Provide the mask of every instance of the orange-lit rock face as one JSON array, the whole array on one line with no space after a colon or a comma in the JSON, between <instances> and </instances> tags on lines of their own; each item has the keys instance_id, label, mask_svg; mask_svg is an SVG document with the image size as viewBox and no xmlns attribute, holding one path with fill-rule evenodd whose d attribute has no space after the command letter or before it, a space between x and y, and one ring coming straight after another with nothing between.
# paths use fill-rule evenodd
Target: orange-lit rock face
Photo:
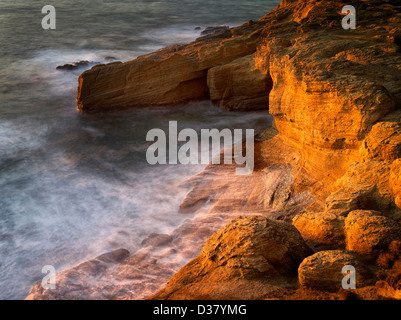
<instances>
[{"instance_id":1,"label":"orange-lit rock face","mask_svg":"<svg viewBox=\"0 0 401 320\"><path fill-rule=\"evenodd\" d=\"M342 270L344 266L350 265L355 267L358 272L357 284L358 288L374 284L372 274L366 264L358 255L348 251L336 250L332 250L328 251L321 251L305 259L301 264L298 271L299 273L299 281L302 286L308 288L315 288L331 292L338 292L342 287L342 281L344 277Z\"/></svg>"},{"instance_id":2,"label":"orange-lit rock face","mask_svg":"<svg viewBox=\"0 0 401 320\"><path fill-rule=\"evenodd\" d=\"M80 76L78 92L78 108L83 111L93 111L105 108L144 105L175 105L186 101L210 98L223 108L244 110L264 107L268 104L279 133L258 144L255 175L238 179L220 175L226 169L209 166L196 182L180 207L187 211L206 201L214 200L212 215L220 210L238 210L238 214L264 212L267 203L276 210L274 217L288 218L288 211L297 214L316 198L314 210L306 210L294 218L293 226L271 221L261 217L237 220L214 235L205 246L203 253L182 269L155 298L248 298L275 297L268 275L283 276L276 266L293 272L299 264L299 279L302 286L309 289L338 290L343 276L340 271L346 263L358 267L363 284L370 284L373 279L368 270L370 266L355 253L342 251L346 248L364 254L379 253L391 240L400 238L401 203L401 133L401 42L398 34L401 23L400 8L386 1L359 1L356 5L358 16L356 30L343 30L341 25L343 1L325 1L283 0L280 6L254 24L247 24L215 37L207 37L186 46L174 46L123 64L116 63L95 67ZM266 169L288 167L292 170L270 170L281 179L264 180ZM137 269L140 258L131 258L132 268L123 272L128 278ZM318 249L339 249L312 254L305 246L304 240ZM280 285L294 285L293 278L288 276Z\"/></svg>"},{"instance_id":3,"label":"orange-lit rock face","mask_svg":"<svg viewBox=\"0 0 401 320\"><path fill-rule=\"evenodd\" d=\"M172 54L162 61L159 59L149 59L143 62L134 61L123 64L122 63L102 66L97 66L81 75L79 80L78 103L78 108L83 111L89 112L104 108L145 105L160 105L177 102L182 102L190 100L195 100L206 99L208 95L206 83L206 74L201 70L199 70L198 65L188 57L176 54ZM180 81L177 81L177 77L180 77Z\"/></svg>"},{"instance_id":4,"label":"orange-lit rock face","mask_svg":"<svg viewBox=\"0 0 401 320\"><path fill-rule=\"evenodd\" d=\"M278 130L288 137L301 143L320 148L335 149L351 149L356 148L360 145L360 141L369 131L374 123L393 109L396 103L385 90L376 85L355 79L353 84L349 86L349 79L341 81L321 79L306 74L298 75L291 71L292 67L287 65L292 63L285 60L277 61L272 58L271 71L275 85L270 96L270 111L275 117ZM363 93L359 88L364 87Z\"/></svg>"},{"instance_id":5,"label":"orange-lit rock face","mask_svg":"<svg viewBox=\"0 0 401 320\"><path fill-rule=\"evenodd\" d=\"M391 162L401 157L401 122L380 122L375 124L370 132L362 144L360 152L363 159L370 159L381 160Z\"/></svg>"},{"instance_id":6,"label":"orange-lit rock face","mask_svg":"<svg viewBox=\"0 0 401 320\"><path fill-rule=\"evenodd\" d=\"M336 12L333 8L333 2L320 2L311 10L301 7L303 11L293 15L304 17L295 23L291 20L266 33L265 44L270 55L270 71L274 85L270 95L270 113L275 116L277 127L280 133L300 143L320 148L339 150L358 148L375 123L393 110L401 102L399 89L401 85L401 75L400 71L401 57L397 52L397 46L384 30L375 28L360 14L357 30L342 30L340 20L332 15L341 10L341 4ZM283 8L283 16L287 9ZM395 18L400 23L400 17ZM378 38L374 42L371 38Z\"/></svg>"},{"instance_id":7,"label":"orange-lit rock face","mask_svg":"<svg viewBox=\"0 0 401 320\"><path fill-rule=\"evenodd\" d=\"M398 159L391 164L391 169L389 182L392 192L394 196L394 201L397 206L401 209L401 159Z\"/></svg>"},{"instance_id":8,"label":"orange-lit rock face","mask_svg":"<svg viewBox=\"0 0 401 320\"><path fill-rule=\"evenodd\" d=\"M395 240L400 241L401 239L401 225L390 218L384 216L379 212L358 210L350 213L345 221L345 228L347 248L348 250L364 254L369 254L386 249L391 242Z\"/></svg>"},{"instance_id":9,"label":"orange-lit rock face","mask_svg":"<svg viewBox=\"0 0 401 320\"><path fill-rule=\"evenodd\" d=\"M321 249L332 249L345 248L345 236L344 232L345 218L341 216L342 210L332 210L328 212L310 213L303 213L296 216L293 221L294 226L299 230L303 238L307 241L309 245Z\"/></svg>"},{"instance_id":10,"label":"orange-lit rock face","mask_svg":"<svg viewBox=\"0 0 401 320\"><path fill-rule=\"evenodd\" d=\"M214 234L206 243L201 254L178 272L169 282L166 287L151 299L206 299L210 298L217 299L261 299L262 297L284 288L293 286L297 268L304 258L313 253L305 243L298 231L292 225L282 222L271 220L261 216L245 217L233 221L227 226Z\"/></svg>"}]
</instances>

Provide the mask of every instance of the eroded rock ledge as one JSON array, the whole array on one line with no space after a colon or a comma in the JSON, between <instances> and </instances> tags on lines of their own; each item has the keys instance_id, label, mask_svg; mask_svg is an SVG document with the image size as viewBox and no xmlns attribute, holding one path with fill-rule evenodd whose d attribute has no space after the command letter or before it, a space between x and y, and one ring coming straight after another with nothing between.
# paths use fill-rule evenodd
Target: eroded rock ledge
<instances>
[{"instance_id":1,"label":"eroded rock ledge","mask_svg":"<svg viewBox=\"0 0 401 320\"><path fill-rule=\"evenodd\" d=\"M215 36L205 36L188 45L174 45L125 63L115 62L104 65L98 65L80 75L77 100L78 109L84 112L94 112L112 108L136 107L147 105L170 106L200 100L211 99L227 109L249 109L268 108L268 96L265 92L273 86L267 70L259 70L255 65L255 52L266 22L261 21L228 30Z\"/></svg>"},{"instance_id":2,"label":"eroded rock ledge","mask_svg":"<svg viewBox=\"0 0 401 320\"><path fill-rule=\"evenodd\" d=\"M200 255L179 271L152 299L332 299L359 298L368 299L401 298L398 279L401 273L401 129L401 5L394 1L353 1L357 11L357 30L343 30L341 26L341 8L348 3L339 0L325 1L283 0L278 7L255 23L251 22L215 36L207 36L187 45L170 47L126 63L114 63L95 67L80 76L78 92L78 108L86 113L113 107L133 107L143 105L173 105L206 98L229 110L246 110L267 107L275 119L275 126L266 132L263 139L255 144L256 156L255 172L247 178L237 178L229 174L234 169L228 166L210 166L201 174L188 182L192 188L181 207L184 212L197 211L200 205L212 204L206 219L189 222L197 240L210 238L199 225L216 223L231 213L247 216L236 220L212 236ZM111 289L104 285L90 291L107 292L96 296L102 298L129 298L133 282L141 279L136 270L145 271L149 264L158 264L136 254L105 275L106 280L124 279L124 285ZM343 265L354 265L358 274L357 290L350 293L341 290L342 269ZM37 287L31 293L30 298L62 298L62 295L49 295ZM185 232L180 231L168 241L175 243ZM175 248L185 250L182 244Z\"/></svg>"},{"instance_id":3,"label":"eroded rock ledge","mask_svg":"<svg viewBox=\"0 0 401 320\"><path fill-rule=\"evenodd\" d=\"M232 271L223 272L227 276L218 288L214 283L214 261L205 255L206 245L202 254L180 271L154 299L237 298L230 290L240 284L246 297L292 299L335 299L350 298L350 292L341 292L342 268L346 265L354 265L359 278L354 296L365 299L399 298L397 278L400 273L399 249L401 238L400 184L401 84L401 51L399 39L401 16L401 6L384 1L354 2L358 17L356 30L342 30L341 25L341 9L346 4L341 1L283 1L280 6L259 21L267 21L254 55L256 67L272 77L273 86L269 93L269 111L274 117L278 135L259 144L259 153L257 174L275 164L289 164L293 178L288 189L292 196L310 193L315 201L294 201L296 208L293 223L307 245L315 251L298 266L298 284L288 275L286 284L270 280L272 274L260 276L254 290L249 291L255 280L248 279L245 271L257 267L260 261L248 266L236 264L238 275L231 277ZM244 233L236 234L229 227L220 231L219 239L243 239ZM193 201L199 193L205 199L216 191L206 192L201 181L188 198ZM287 220L288 216L284 200L281 207L271 218ZM201 277L192 275L190 271L207 264ZM275 249L280 247L280 241L271 236L267 242L276 241ZM249 248L243 256L258 253ZM222 197L220 193L214 201L219 204ZM268 193L264 193L264 199L269 199ZM279 187L274 192L284 192ZM219 70L231 68L222 66ZM289 230L286 236L291 237Z\"/></svg>"}]
</instances>

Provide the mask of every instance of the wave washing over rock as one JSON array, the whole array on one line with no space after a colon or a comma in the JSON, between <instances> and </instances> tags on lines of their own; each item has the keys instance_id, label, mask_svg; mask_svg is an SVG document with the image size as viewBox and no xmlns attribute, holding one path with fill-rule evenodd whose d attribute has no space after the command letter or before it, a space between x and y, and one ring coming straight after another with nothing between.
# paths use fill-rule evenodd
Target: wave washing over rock
<instances>
[{"instance_id":1,"label":"wave washing over rock","mask_svg":"<svg viewBox=\"0 0 401 320\"><path fill-rule=\"evenodd\" d=\"M124 250L113 252L66 271L60 275L57 291L43 291L39 283L33 287L28 298L34 299L91 298L124 299L153 296L153 299L343 299L351 298L376 299L401 297L397 282L401 271L401 178L401 111L401 5L396 1L355 1L357 29L344 30L341 26L343 1L322 1L284 0L277 8L259 20L213 35L205 36L190 44L169 47L125 63L113 63L94 67L80 76L77 101L79 111L96 112L111 108L124 108L136 105L181 105L185 102L208 99L228 110L247 110L268 107L275 125L259 136L255 145L256 168L253 174L243 177L233 175L234 166L209 165L202 173L187 182L192 188L180 206L183 213L199 210L200 214L170 234L154 234L145 241L143 250L131 256ZM174 249L193 255L192 249L206 242L200 255L173 276L176 266L163 258ZM341 289L342 267L353 265L357 273L357 290L351 292ZM158 277L158 268L151 274L146 272L150 263L164 271L171 270L172 277L165 287L144 280ZM143 284L142 297L133 291ZM220 228L225 226L211 237L211 230ZM228 224L236 214L241 217ZM156 247L158 254L148 255Z\"/></svg>"}]
</instances>

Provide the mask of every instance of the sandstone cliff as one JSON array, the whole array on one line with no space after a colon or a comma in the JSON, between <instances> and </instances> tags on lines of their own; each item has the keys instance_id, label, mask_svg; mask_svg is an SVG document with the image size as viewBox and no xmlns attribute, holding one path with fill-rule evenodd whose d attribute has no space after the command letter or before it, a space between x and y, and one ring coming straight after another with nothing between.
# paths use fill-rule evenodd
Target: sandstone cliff
<instances>
[{"instance_id":1,"label":"sandstone cliff","mask_svg":"<svg viewBox=\"0 0 401 320\"><path fill-rule=\"evenodd\" d=\"M182 104L189 101L209 99L211 94L213 101L229 100L224 106L231 109L260 108L267 108L267 97L265 93L271 84L271 80L269 75L258 70L255 66L253 54L255 53L265 22L252 23L220 33L216 36L211 35L202 37L198 40L188 45L175 45L141 57L129 62L123 63L116 62L105 65L98 65L80 75L77 100L78 109L84 112L92 112L107 108L124 107L133 107L145 105L169 105ZM243 77L248 77L247 87L243 87ZM216 67L225 65L226 70L220 70ZM211 89L209 93L208 81Z\"/></svg>"},{"instance_id":2,"label":"sandstone cliff","mask_svg":"<svg viewBox=\"0 0 401 320\"><path fill-rule=\"evenodd\" d=\"M395 1L353 1L357 14L357 29L345 30L341 27L343 0L318 1L284 0L277 8L259 20L212 36L203 37L188 45L173 46L126 63L114 63L95 67L80 76L77 101L79 110L86 112L100 111L106 108L182 104L188 101L207 99L228 110L244 110L267 108L275 120L275 125L264 133L255 144L256 171L248 177L234 177L232 166L209 166L198 176L188 182L192 189L180 207L183 212L193 212L206 203L212 206L201 222L222 221L234 215L260 215L236 220L215 234L205 245L201 254L178 272L153 299L240 298L263 299L273 298L284 299L342 299L350 295L341 291L342 266L351 264L356 268L360 279L355 294L364 299L393 298L400 297L398 280L401 268L398 246L401 240L401 160L401 5ZM146 262L136 255L108 273L111 279L138 279L134 269L146 270ZM124 293L108 290L104 284L97 290L105 290L114 298L129 298L129 284L125 284ZM206 240L210 236L201 232L198 221L191 221L198 238ZM31 298L50 297L37 287L31 294ZM174 248L185 250L182 244Z\"/></svg>"},{"instance_id":3,"label":"sandstone cliff","mask_svg":"<svg viewBox=\"0 0 401 320\"><path fill-rule=\"evenodd\" d=\"M298 270L300 287L288 294L288 286L281 284L275 286L276 292L254 289L260 293L259 298L277 298L288 299L321 297L322 292L332 292L327 298L335 299L342 298L341 291L342 267L351 264L357 269L359 280L357 294L366 299L379 299L378 292L387 292L386 297L398 295L397 284L373 286L378 279L377 272L387 272L375 260L380 253L387 252L389 246L401 240L398 172L400 153L401 59L399 37L401 17L401 7L381 1L359 2L355 4L358 19L356 31L341 29L341 10L344 3L340 1L283 1L280 6L260 20L267 22L254 55L256 65L262 73L269 73L274 84L269 93L269 111L274 117L278 135L259 144L258 168L270 168L273 163L288 164L292 170L293 180L288 184L291 196L309 191L314 197L313 204L295 202L301 212L295 216L293 223L309 246L318 252L303 261ZM203 298L207 281L195 276L186 278L184 287L181 279L190 273L189 265L179 272L155 298ZM200 194L205 198L205 192L200 181L190 199ZM272 218L286 219L288 214L282 206ZM222 294L221 287L216 292L217 297L233 298L228 289ZM236 276L229 281L246 281L246 276ZM262 276L259 283L267 282L274 286L274 281L268 281L268 277ZM214 201L222 202L220 193ZM191 293L194 285L199 295ZM194 262L207 257L201 255ZM226 238L231 236L226 229ZM266 193L263 199L269 199Z\"/></svg>"}]
</instances>

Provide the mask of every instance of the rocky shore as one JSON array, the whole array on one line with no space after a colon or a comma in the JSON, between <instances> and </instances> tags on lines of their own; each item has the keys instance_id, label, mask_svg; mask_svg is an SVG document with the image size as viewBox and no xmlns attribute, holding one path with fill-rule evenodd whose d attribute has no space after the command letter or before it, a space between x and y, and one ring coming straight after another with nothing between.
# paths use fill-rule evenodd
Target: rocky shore
<instances>
[{"instance_id":1,"label":"rocky shore","mask_svg":"<svg viewBox=\"0 0 401 320\"><path fill-rule=\"evenodd\" d=\"M274 118L274 125L262 133L255 144L255 172L249 176L242 177L233 175L234 165L209 165L201 174L187 182L191 189L180 208L184 214L208 205L208 213L171 235L155 235L146 250L165 246L177 250L188 250L179 238L192 231L193 243L205 242L202 252L177 273L171 264L147 260L145 252L132 255L123 250L103 256L60 274L57 292L44 291L38 283L31 290L29 299L101 298L112 299L131 299L133 282L139 283L146 275L146 267L153 263L160 265L160 272L169 270L172 277L164 288L151 287L143 291L143 298L160 299L399 299L401 295L401 159L401 4L396 1L353 1L357 14L357 28L345 30L341 27L343 1L333 0L323 1L283 0L281 4L258 21L250 21L242 26L202 37L190 44L169 47L125 63L115 62L94 67L80 75L77 100L78 109L83 112L100 112L107 109L146 106L182 105L186 102L209 99L226 110L243 110L266 109ZM342 268L347 265L355 266L357 278L357 290L342 290ZM218 221L226 226L211 235L199 226L219 225Z\"/></svg>"}]
</instances>

